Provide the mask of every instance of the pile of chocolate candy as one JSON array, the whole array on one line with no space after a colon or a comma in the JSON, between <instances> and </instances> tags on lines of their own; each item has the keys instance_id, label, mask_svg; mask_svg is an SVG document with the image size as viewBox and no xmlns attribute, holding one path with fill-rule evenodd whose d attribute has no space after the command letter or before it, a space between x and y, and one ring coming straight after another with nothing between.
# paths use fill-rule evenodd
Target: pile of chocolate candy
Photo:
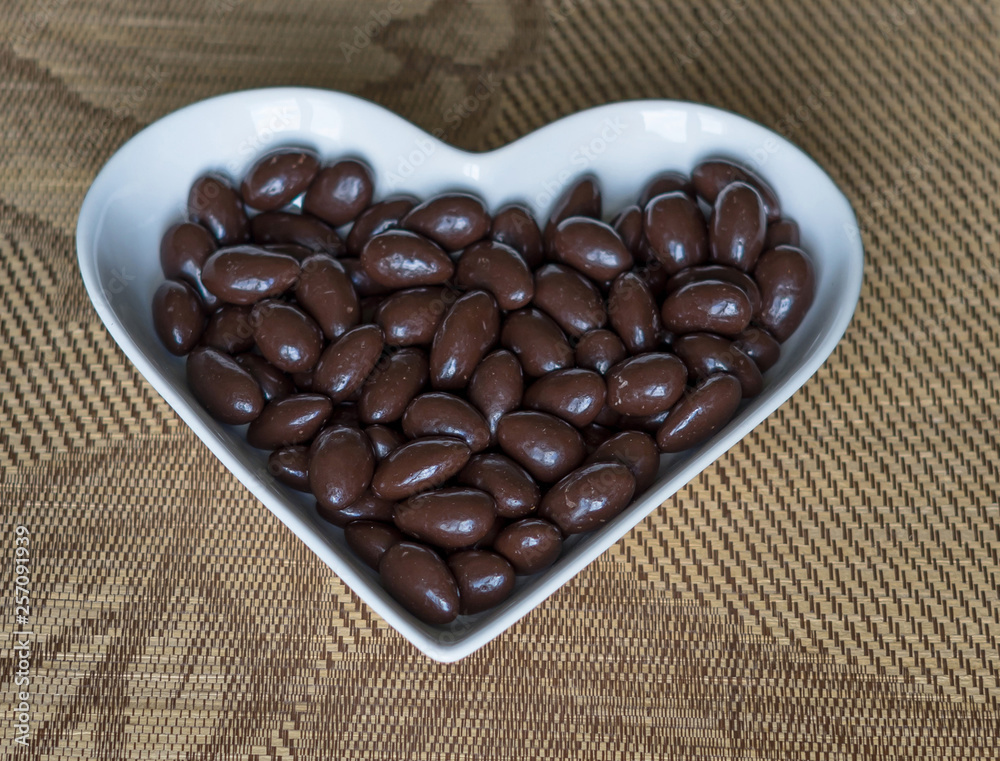
<instances>
[{"instance_id":1,"label":"pile of chocolate candy","mask_svg":"<svg viewBox=\"0 0 1000 761\"><path fill-rule=\"evenodd\" d=\"M566 536L595 530L616 516L655 481L661 452L675 453L701 444L725 426L745 400L759 394L784 342L801 323L813 299L814 275L794 221L782 218L777 195L759 176L727 160L707 160L687 175L669 171L653 178L632 205L605 224L599 184L587 175L566 190L541 229L526 208L512 204L491 213L475 195L451 192L422 201L398 195L373 204L375 181L364 163L347 158L324 165L309 151L286 149L259 159L237 188L219 175L203 175L190 189L187 220L165 231L160 252L165 281L153 296L153 324L167 350L186 357L191 392L215 420L245 426L248 443L270 453L268 470L280 482L315 495L318 513L345 531L346 541L402 605L427 623L440 624L496 606L510 595L517 575L537 573L558 560Z\"/></svg>"}]
</instances>

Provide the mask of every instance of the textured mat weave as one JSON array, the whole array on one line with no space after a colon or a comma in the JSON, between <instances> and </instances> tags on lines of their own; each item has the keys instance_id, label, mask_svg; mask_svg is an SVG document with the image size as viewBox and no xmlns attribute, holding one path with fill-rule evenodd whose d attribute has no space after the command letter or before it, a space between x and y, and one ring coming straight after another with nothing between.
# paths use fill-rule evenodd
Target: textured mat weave
<instances>
[{"instance_id":1,"label":"textured mat weave","mask_svg":"<svg viewBox=\"0 0 1000 761\"><path fill-rule=\"evenodd\" d=\"M924 0L646 2L559 0L547 4L388 0L291 4L253 0L185 0L141 3L14 0L0 4L0 444L3 589L12 585L16 525L30 531L34 645L30 660L31 758L706 759L981 758L1000 755L998 420L1000 416L999 71L994 5ZM464 148L489 149L574 110L613 100L651 96L695 100L733 110L781 131L815 157L844 189L858 210L868 259L861 305L844 341L821 372L765 424L512 631L457 666L430 663L384 624L223 469L126 362L92 312L76 269L73 232L83 194L104 160L143 125L187 103L225 91L280 83L335 88L372 98ZM0 640L3 757L28 758L14 738L14 639ZM5 592L1 629L15 629L14 600Z\"/></svg>"}]
</instances>

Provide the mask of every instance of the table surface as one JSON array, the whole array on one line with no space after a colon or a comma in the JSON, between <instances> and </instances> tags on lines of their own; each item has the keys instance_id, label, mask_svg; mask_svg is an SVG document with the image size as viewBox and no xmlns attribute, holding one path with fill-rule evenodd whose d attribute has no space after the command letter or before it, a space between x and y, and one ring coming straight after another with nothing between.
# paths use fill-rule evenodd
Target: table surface
<instances>
[{"instance_id":1,"label":"table surface","mask_svg":"<svg viewBox=\"0 0 1000 761\"><path fill-rule=\"evenodd\" d=\"M345 2L19 0L0 4L0 332L0 491L5 589L12 577L15 525L30 531L34 642L30 689L32 758L193 758L538 759L982 757L997 753L1000 656L998 465L1000 278L998 271L999 39L992 4L917 0L628 3L620 0ZM382 622L224 469L125 360L91 309L76 267L73 237L78 208L99 167L132 133L179 106L233 89L292 84L344 90L373 99L464 148L490 149L578 109L625 98L678 98L722 106L780 131L815 157L850 197L860 220L868 264L860 305L847 335L824 368L769 420L526 619L474 656L452 666L431 663ZM3 636L3 756L12 746L13 638ZM5 595L2 628L12 631L15 605Z\"/></svg>"}]
</instances>

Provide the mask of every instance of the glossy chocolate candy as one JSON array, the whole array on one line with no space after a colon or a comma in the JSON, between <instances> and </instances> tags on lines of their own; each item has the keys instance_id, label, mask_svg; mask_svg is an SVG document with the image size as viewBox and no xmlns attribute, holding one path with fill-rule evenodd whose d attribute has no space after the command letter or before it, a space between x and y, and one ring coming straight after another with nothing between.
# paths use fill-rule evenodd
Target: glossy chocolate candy
<instances>
[{"instance_id":1,"label":"glossy chocolate candy","mask_svg":"<svg viewBox=\"0 0 1000 761\"><path fill-rule=\"evenodd\" d=\"M490 529L484 537L477 542L471 545L455 551L456 552L471 550L483 550L492 548L494 542L499 532L509 524L511 520L495 515L493 523Z\"/></svg>"},{"instance_id":2,"label":"glossy chocolate candy","mask_svg":"<svg viewBox=\"0 0 1000 761\"><path fill-rule=\"evenodd\" d=\"M296 445L276 449L269 455L267 468L269 473L280 482L294 489L304 492L310 492L308 469L309 455L309 447Z\"/></svg>"},{"instance_id":3,"label":"glossy chocolate candy","mask_svg":"<svg viewBox=\"0 0 1000 761\"><path fill-rule=\"evenodd\" d=\"M179 356L187 354L195 347L205 331L207 320L198 294L188 283L174 280L169 280L160 285L154 295L152 307L154 329L163 345L172 353Z\"/></svg>"},{"instance_id":4,"label":"glossy chocolate candy","mask_svg":"<svg viewBox=\"0 0 1000 761\"><path fill-rule=\"evenodd\" d=\"M201 272L205 262L217 248L216 241L205 228L195 223L187 222L173 225L166 230L161 240L160 249L160 260L163 273L166 278L185 280L197 289L201 282Z\"/></svg>"},{"instance_id":5,"label":"glossy chocolate candy","mask_svg":"<svg viewBox=\"0 0 1000 761\"><path fill-rule=\"evenodd\" d=\"M393 346L430 346L444 316L458 298L459 294L444 287L423 287L397 291L381 301L374 315L374 321L384 332L386 344Z\"/></svg>"},{"instance_id":6,"label":"glossy chocolate candy","mask_svg":"<svg viewBox=\"0 0 1000 761\"><path fill-rule=\"evenodd\" d=\"M405 539L404 535L393 525L378 521L364 520L358 520L347 524L344 529L344 537L351 550L364 562L373 569L378 570L381 558L389 548Z\"/></svg>"},{"instance_id":7,"label":"glossy chocolate candy","mask_svg":"<svg viewBox=\"0 0 1000 761\"><path fill-rule=\"evenodd\" d=\"M617 277L612 284L608 297L608 315L610 323L630 354L652 351L657 347L662 331L660 315L655 299L646 282L634 272L627 272Z\"/></svg>"},{"instance_id":8,"label":"glossy chocolate candy","mask_svg":"<svg viewBox=\"0 0 1000 761\"><path fill-rule=\"evenodd\" d=\"M360 389L378 362L384 346L381 330L375 325L365 323L348 331L325 349L315 367L312 386L326 394L335 402L343 401L349 398Z\"/></svg>"},{"instance_id":9,"label":"glossy chocolate candy","mask_svg":"<svg viewBox=\"0 0 1000 761\"><path fill-rule=\"evenodd\" d=\"M721 191L733 182L747 183L756 189L764 202L768 221L775 221L781 217L781 210L777 195L771 187L755 173L729 160L720 158L705 161L695 167L692 173L692 183L698 195L710 205L714 205Z\"/></svg>"},{"instance_id":10,"label":"glossy chocolate candy","mask_svg":"<svg viewBox=\"0 0 1000 761\"><path fill-rule=\"evenodd\" d=\"M339 260L350 278L356 293L361 300L372 299L378 300L393 292L393 289L376 282L367 274L361 264L359 259L351 258L341 258ZM365 313L363 309L363 320Z\"/></svg>"},{"instance_id":11,"label":"glossy chocolate candy","mask_svg":"<svg viewBox=\"0 0 1000 761\"><path fill-rule=\"evenodd\" d=\"M360 499L368 489L375 467L374 457L369 440L359 429L347 426L333 426L324 430L312 444L308 469L311 489L320 505L330 510L344 508Z\"/></svg>"},{"instance_id":12,"label":"glossy chocolate candy","mask_svg":"<svg viewBox=\"0 0 1000 761\"><path fill-rule=\"evenodd\" d=\"M303 210L334 227L339 227L358 218L371 202L374 190L374 182L369 168L357 160L345 159L320 169L309 187L303 200Z\"/></svg>"},{"instance_id":13,"label":"glossy chocolate candy","mask_svg":"<svg viewBox=\"0 0 1000 761\"><path fill-rule=\"evenodd\" d=\"M425 545L408 540L391 545L382 555L379 565L379 572L383 586L406 609L423 621L431 624L442 625L452 622L459 613L460 599L458 586L453 575L439 555Z\"/></svg>"},{"instance_id":14,"label":"glossy chocolate candy","mask_svg":"<svg viewBox=\"0 0 1000 761\"><path fill-rule=\"evenodd\" d=\"M502 208L493 217L490 235L492 240L510 247L519 253L530 269L534 270L543 263L543 245L541 233L534 219L525 207L514 204Z\"/></svg>"},{"instance_id":15,"label":"glossy chocolate candy","mask_svg":"<svg viewBox=\"0 0 1000 761\"><path fill-rule=\"evenodd\" d=\"M800 247L800 230L798 225L794 220L787 218L782 218L769 224L767 228L763 249L766 251L781 245L788 245L796 247Z\"/></svg>"},{"instance_id":16,"label":"glossy chocolate candy","mask_svg":"<svg viewBox=\"0 0 1000 761\"><path fill-rule=\"evenodd\" d=\"M250 221L251 232L256 243L272 245L295 245L316 253L325 253L334 257L340 257L345 251L344 243L335 230L320 220L308 214L274 211L255 215Z\"/></svg>"},{"instance_id":17,"label":"glossy chocolate candy","mask_svg":"<svg viewBox=\"0 0 1000 761\"><path fill-rule=\"evenodd\" d=\"M742 386L736 377L723 373L717 373L708 377L676 403L657 432L657 443L662 452L675 453L701 444L725 426L737 411L742 397Z\"/></svg>"},{"instance_id":18,"label":"glossy chocolate candy","mask_svg":"<svg viewBox=\"0 0 1000 761\"><path fill-rule=\"evenodd\" d=\"M288 375L272 365L261 355L246 352L235 356L236 360L260 385L265 401L269 402L289 396L295 392L295 386L292 380Z\"/></svg>"},{"instance_id":19,"label":"glossy chocolate candy","mask_svg":"<svg viewBox=\"0 0 1000 761\"><path fill-rule=\"evenodd\" d=\"M601 462L619 462L627 466L635 479L637 494L642 494L654 483L659 467L659 453L656 442L650 435L639 431L625 431L612 435L604 440L588 458L586 463Z\"/></svg>"},{"instance_id":20,"label":"glossy chocolate candy","mask_svg":"<svg viewBox=\"0 0 1000 761\"><path fill-rule=\"evenodd\" d=\"M664 328L676 334L708 332L729 336L737 335L747 328L753 315L752 305L745 290L729 282L714 280L695 280L681 287L666 297L662 305L661 316Z\"/></svg>"},{"instance_id":21,"label":"glossy chocolate candy","mask_svg":"<svg viewBox=\"0 0 1000 761\"><path fill-rule=\"evenodd\" d=\"M490 609L504 601L512 593L515 583L515 572L510 563L501 556L493 552L481 550L470 550L449 555L448 565L456 580L460 594L460 607L462 615L470 615Z\"/></svg>"},{"instance_id":22,"label":"glossy chocolate candy","mask_svg":"<svg viewBox=\"0 0 1000 761\"><path fill-rule=\"evenodd\" d=\"M454 272L454 264L445 251L429 239L415 233L404 230L390 230L370 238L361 251L360 262L366 273L375 282L392 289L441 284L449 281Z\"/></svg>"},{"instance_id":23,"label":"glossy chocolate candy","mask_svg":"<svg viewBox=\"0 0 1000 761\"><path fill-rule=\"evenodd\" d=\"M359 420L366 424L395 422L401 418L412 400L424 387L428 381L428 362L425 352L416 348L404 348L387 355L374 369L364 384L358 404Z\"/></svg>"},{"instance_id":24,"label":"glossy chocolate candy","mask_svg":"<svg viewBox=\"0 0 1000 761\"><path fill-rule=\"evenodd\" d=\"M653 197L673 192L682 192L694 200L696 199L695 189L690 177L682 173L674 171L666 171L655 176L647 182L639 197L639 206L644 208Z\"/></svg>"},{"instance_id":25,"label":"glossy chocolate candy","mask_svg":"<svg viewBox=\"0 0 1000 761\"><path fill-rule=\"evenodd\" d=\"M208 291L227 304L249 305L266 298L277 296L283 293L295 284L300 273L300 262L292 256L269 251L258 246L241 245L220 249L210 256L202 269L202 280Z\"/></svg>"},{"instance_id":26,"label":"glossy chocolate candy","mask_svg":"<svg viewBox=\"0 0 1000 761\"><path fill-rule=\"evenodd\" d=\"M328 427L345 426L355 428L360 428L360 420L356 402L352 400L334 404L333 410L328 421Z\"/></svg>"},{"instance_id":27,"label":"glossy chocolate candy","mask_svg":"<svg viewBox=\"0 0 1000 761\"><path fill-rule=\"evenodd\" d=\"M535 273L535 295L533 301L534 305L543 311L569 335L577 337L603 326L607 320L607 314L601 294L591 281L571 268L558 264L546 264Z\"/></svg>"},{"instance_id":28,"label":"glossy chocolate candy","mask_svg":"<svg viewBox=\"0 0 1000 761\"><path fill-rule=\"evenodd\" d=\"M304 260L315 253L313 250L297 243L265 243L260 246L271 252L286 254L293 257L300 262ZM325 253L326 256L333 256L333 254Z\"/></svg>"},{"instance_id":29,"label":"glossy chocolate candy","mask_svg":"<svg viewBox=\"0 0 1000 761\"><path fill-rule=\"evenodd\" d=\"M348 273L340 262L325 254L315 254L302 260L300 276L294 290L295 297L300 306L316 321L327 339L335 339L360 322L361 312L359 300Z\"/></svg>"},{"instance_id":30,"label":"glossy chocolate candy","mask_svg":"<svg viewBox=\"0 0 1000 761\"><path fill-rule=\"evenodd\" d=\"M370 441L376 461L381 461L390 453L404 444L406 440L400 432L388 426L376 424L366 426L364 430Z\"/></svg>"},{"instance_id":31,"label":"glossy chocolate candy","mask_svg":"<svg viewBox=\"0 0 1000 761\"><path fill-rule=\"evenodd\" d=\"M763 249L767 223L764 203L759 194L752 186L742 182L734 182L723 188L716 199L709 223L710 260L714 263L733 267L743 271L751 271Z\"/></svg>"},{"instance_id":32,"label":"glossy chocolate candy","mask_svg":"<svg viewBox=\"0 0 1000 761\"><path fill-rule=\"evenodd\" d=\"M777 340L762 328L751 326L734 339L733 345L752 359L758 367L762 373L771 368L780 359L780 345Z\"/></svg>"},{"instance_id":33,"label":"glossy chocolate candy","mask_svg":"<svg viewBox=\"0 0 1000 761\"><path fill-rule=\"evenodd\" d=\"M317 501L317 510L321 517L339 527L343 528L356 521L367 520L388 523L392 521L396 507L396 503L379 498L369 490L363 493L361 497L346 506L333 508L326 505L321 501Z\"/></svg>"},{"instance_id":34,"label":"glossy chocolate candy","mask_svg":"<svg viewBox=\"0 0 1000 761\"><path fill-rule=\"evenodd\" d=\"M815 293L815 278L812 265L804 252L792 246L782 245L762 254L753 273L761 294L761 305L759 322L780 344L788 339L801 323L812 304Z\"/></svg>"},{"instance_id":35,"label":"glossy chocolate candy","mask_svg":"<svg viewBox=\"0 0 1000 761\"><path fill-rule=\"evenodd\" d=\"M558 224L552 236L552 253L555 259L571 267L597 282L611 280L632 266L633 262L632 254L612 227L598 220L585 217L568 217Z\"/></svg>"},{"instance_id":36,"label":"glossy chocolate candy","mask_svg":"<svg viewBox=\"0 0 1000 761\"><path fill-rule=\"evenodd\" d=\"M617 462L597 462L580 467L564 477L543 497L538 513L539 517L546 519L557 525L564 535L580 533L596 529L617 515L629 504L635 491L635 479L627 466Z\"/></svg>"},{"instance_id":37,"label":"glossy chocolate candy","mask_svg":"<svg viewBox=\"0 0 1000 761\"><path fill-rule=\"evenodd\" d=\"M402 431L410 439L428 436L450 436L460 439L466 443L472 453L480 452L490 444L491 432L486 419L467 401L450 393L440 392L430 392L418 396L409 403L402 418Z\"/></svg>"},{"instance_id":38,"label":"glossy chocolate candy","mask_svg":"<svg viewBox=\"0 0 1000 761\"><path fill-rule=\"evenodd\" d=\"M622 415L639 416L650 416L668 410L684 391L687 375L685 367L679 358L669 353L648 353L629 358L612 368L607 375L607 400L610 407Z\"/></svg>"},{"instance_id":39,"label":"glossy chocolate candy","mask_svg":"<svg viewBox=\"0 0 1000 761\"><path fill-rule=\"evenodd\" d=\"M365 244L374 236L391 229L397 228L402 220L416 204L416 200L408 196L396 196L386 199L367 208L355 220L347 237L346 242L347 254L352 257L359 257Z\"/></svg>"},{"instance_id":40,"label":"glossy chocolate candy","mask_svg":"<svg viewBox=\"0 0 1000 761\"><path fill-rule=\"evenodd\" d=\"M524 395L523 404L525 408L551 413L579 428L585 427L593 422L605 404L606 394L605 382L601 375L594 371L580 368L572 368L553 372L541 377L529 386Z\"/></svg>"},{"instance_id":41,"label":"glossy chocolate candy","mask_svg":"<svg viewBox=\"0 0 1000 761\"><path fill-rule=\"evenodd\" d=\"M808 258L788 251L799 235L793 221L774 218L773 193L741 168L722 162L702 164L693 180L671 171L655 176L610 227L601 221L600 190L592 177L578 179L555 203L543 235L525 207L506 206L491 219L481 200L450 193L421 202L399 196L371 206L372 173L352 158L319 168L306 190L291 158L263 159L245 181L249 205L263 212L244 222L256 243L217 250L213 233L240 229L241 197L221 182L213 228L177 224L164 235L161 254L165 271L190 285L209 319L194 357L193 389L216 416L247 422L249 443L272 449L268 467L287 485L314 491L320 516L345 529L348 543L370 567L380 567L386 588L425 621L444 622L494 606L511 592L514 574L540 571L559 558L563 535L591 530L609 521L656 481L661 447L670 453L703 442L723 427L741 401L762 389L762 371L781 354L775 335L788 336L810 303L814 286ZM303 198L301 214L287 202L296 190ZM710 225L698 204L714 206Z\"/></svg>"},{"instance_id":42,"label":"glossy chocolate candy","mask_svg":"<svg viewBox=\"0 0 1000 761\"><path fill-rule=\"evenodd\" d=\"M574 352L561 328L544 313L537 309L527 308L509 314L504 321L501 332L501 344L515 354L526 374L537 377L556 370L571 367L574 362Z\"/></svg>"},{"instance_id":43,"label":"glossy chocolate candy","mask_svg":"<svg viewBox=\"0 0 1000 761\"><path fill-rule=\"evenodd\" d=\"M599 184L595 177L589 175L585 175L569 185L555 202L550 212L544 231L543 239L545 247L550 250L554 234L557 227L562 221L570 217L588 217L600 220L602 213L602 198Z\"/></svg>"},{"instance_id":44,"label":"glossy chocolate candy","mask_svg":"<svg viewBox=\"0 0 1000 761\"><path fill-rule=\"evenodd\" d=\"M536 573L552 565L560 557L562 546L562 537L559 529L550 522L540 518L526 518L515 522L502 529L494 541L493 549L510 563L518 575L524 575Z\"/></svg>"},{"instance_id":45,"label":"glossy chocolate candy","mask_svg":"<svg viewBox=\"0 0 1000 761\"><path fill-rule=\"evenodd\" d=\"M541 495L540 488L527 471L506 456L498 453L485 453L473 456L457 477L456 482L483 490L493 498L497 515L504 518L519 518L527 516L537 508Z\"/></svg>"},{"instance_id":46,"label":"glossy chocolate candy","mask_svg":"<svg viewBox=\"0 0 1000 761\"><path fill-rule=\"evenodd\" d=\"M432 386L438 389L453 390L465 388L478 364L497 341L500 333L500 315L495 299L485 291L470 291L457 300L442 320L434 337L430 353L430 378Z\"/></svg>"},{"instance_id":47,"label":"glossy chocolate candy","mask_svg":"<svg viewBox=\"0 0 1000 761\"><path fill-rule=\"evenodd\" d=\"M499 420L497 431L497 439L505 454L521 465L537 480L549 483L557 481L581 464L586 455L585 445L577 429L565 421L548 413L533 411L518 411L507 414Z\"/></svg>"},{"instance_id":48,"label":"glossy chocolate candy","mask_svg":"<svg viewBox=\"0 0 1000 761\"><path fill-rule=\"evenodd\" d=\"M658 196L649 201L644 210L644 234L651 251L668 274L673 274L685 268L705 263L708 259L709 239L706 221L697 203L684 193L677 191Z\"/></svg>"},{"instance_id":49,"label":"glossy chocolate candy","mask_svg":"<svg viewBox=\"0 0 1000 761\"><path fill-rule=\"evenodd\" d=\"M493 525L495 515L493 499L484 491L466 487L450 487L427 492L413 496L397 506L394 515L394 524L407 535L442 549L451 550L463 548L473 544L485 537Z\"/></svg>"},{"instance_id":50,"label":"glossy chocolate candy","mask_svg":"<svg viewBox=\"0 0 1000 761\"><path fill-rule=\"evenodd\" d=\"M722 265L706 265L685 269L670 278L664 285L664 294L670 295L689 283L697 281L713 280L727 282L737 286L746 294L751 306L751 311L755 316L759 313L761 302L759 289L751 276L744 272L733 267Z\"/></svg>"},{"instance_id":51,"label":"glossy chocolate candy","mask_svg":"<svg viewBox=\"0 0 1000 761\"><path fill-rule=\"evenodd\" d=\"M186 370L188 386L201 405L217 420L224 423L237 425L251 422L260 414L264 406L264 396L256 380L230 356L208 347L197 347L188 355Z\"/></svg>"},{"instance_id":52,"label":"glossy chocolate candy","mask_svg":"<svg viewBox=\"0 0 1000 761\"><path fill-rule=\"evenodd\" d=\"M372 491L381 498L395 501L404 499L421 492L438 488L461 471L467 463L471 453L468 446L462 440L452 437L435 436L415 439L394 450L379 463L372 480Z\"/></svg>"},{"instance_id":53,"label":"glossy chocolate candy","mask_svg":"<svg viewBox=\"0 0 1000 761\"><path fill-rule=\"evenodd\" d=\"M628 355L625 345L617 334L609 330L599 329L584 334L580 339L575 350L575 360L577 365L582 368L591 369L605 375L610 368L625 359Z\"/></svg>"},{"instance_id":54,"label":"glossy chocolate candy","mask_svg":"<svg viewBox=\"0 0 1000 761\"><path fill-rule=\"evenodd\" d=\"M643 215L641 206L634 205L624 208L615 218L612 223L613 228L626 247L634 256L639 253L643 244Z\"/></svg>"},{"instance_id":55,"label":"glossy chocolate candy","mask_svg":"<svg viewBox=\"0 0 1000 761\"><path fill-rule=\"evenodd\" d=\"M250 238L248 219L239 196L226 180L221 177L211 174L200 177L191 187L188 198L188 212L189 220L200 225L209 231L220 246L229 246L248 242Z\"/></svg>"},{"instance_id":56,"label":"glossy chocolate candy","mask_svg":"<svg viewBox=\"0 0 1000 761\"><path fill-rule=\"evenodd\" d=\"M241 194L247 205L260 211L276 210L286 206L297 196L304 192L318 172L319 165L314 155L305 151L281 150L265 156L257 161L248 172L241 185Z\"/></svg>"},{"instance_id":57,"label":"glossy chocolate candy","mask_svg":"<svg viewBox=\"0 0 1000 761\"><path fill-rule=\"evenodd\" d=\"M455 281L460 289L482 289L491 293L501 309L509 311L526 306L534 295L534 280L531 272L519 253L512 248L496 241L487 240L474 243L463 251L458 260Z\"/></svg>"},{"instance_id":58,"label":"glossy chocolate candy","mask_svg":"<svg viewBox=\"0 0 1000 761\"><path fill-rule=\"evenodd\" d=\"M252 446L263 449L275 449L308 442L315 436L329 417L333 409L333 405L327 397L317 394L306 393L291 395L268 403L257 418L251 423L247 430L247 440Z\"/></svg>"},{"instance_id":59,"label":"glossy chocolate candy","mask_svg":"<svg viewBox=\"0 0 1000 761\"><path fill-rule=\"evenodd\" d=\"M637 416L629 415L621 415L614 424L618 428L629 431L644 432L650 434L654 434L657 432L669 413L669 409L650 415Z\"/></svg>"},{"instance_id":60,"label":"glossy chocolate candy","mask_svg":"<svg viewBox=\"0 0 1000 761\"><path fill-rule=\"evenodd\" d=\"M214 311L209 317L201 342L206 345L228 354L237 354L249 351L254 347L254 335L253 324L251 319L252 307L226 304Z\"/></svg>"},{"instance_id":61,"label":"glossy chocolate candy","mask_svg":"<svg viewBox=\"0 0 1000 761\"><path fill-rule=\"evenodd\" d=\"M673 349L686 366L691 377L696 380L702 380L715 373L728 373L738 378L741 384L744 398L750 398L759 394L763 388L763 379L760 370L753 360L742 351L731 341L723 337L706 333L695 333L677 337L673 344Z\"/></svg>"},{"instance_id":62,"label":"glossy chocolate candy","mask_svg":"<svg viewBox=\"0 0 1000 761\"><path fill-rule=\"evenodd\" d=\"M472 195L461 193L451 193L437 196L419 204L410 211L402 221L401 226L423 235L449 251L455 251L466 247L486 236L490 229L491 219L482 201Z\"/></svg>"},{"instance_id":63,"label":"glossy chocolate candy","mask_svg":"<svg viewBox=\"0 0 1000 761\"><path fill-rule=\"evenodd\" d=\"M495 438L497 423L503 415L520 407L523 398L524 384L523 373L520 362L514 354L506 350L498 350L486 356L475 370L467 388L467 396L483 415L489 427L491 438Z\"/></svg>"},{"instance_id":64,"label":"glossy chocolate candy","mask_svg":"<svg viewBox=\"0 0 1000 761\"><path fill-rule=\"evenodd\" d=\"M288 303L269 299L257 303L253 308L250 318L256 344L264 358L280 370L292 373L309 371L318 363L323 346L323 334L316 322L298 307Z\"/></svg>"}]
</instances>

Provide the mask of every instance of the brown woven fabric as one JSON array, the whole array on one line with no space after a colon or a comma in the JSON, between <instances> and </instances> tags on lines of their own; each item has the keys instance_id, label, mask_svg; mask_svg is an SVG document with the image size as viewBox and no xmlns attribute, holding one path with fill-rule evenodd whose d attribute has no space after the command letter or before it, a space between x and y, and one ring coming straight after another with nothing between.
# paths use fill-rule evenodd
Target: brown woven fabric
<instances>
[{"instance_id":1,"label":"brown woven fabric","mask_svg":"<svg viewBox=\"0 0 1000 761\"><path fill-rule=\"evenodd\" d=\"M645 2L561 0L540 4L448 0L284 3L259 0L184 0L135 3L64 0L15 0L0 4L0 443L3 589L11 588L16 524L30 530L34 644L31 660L31 758L649 759L654 758L981 758L1000 755L999 461L1000 279L997 236L1000 92L993 5L938 0ZM720 105L780 130L814 156L848 193L861 219L868 263L860 307L844 341L820 373L763 426L518 626L467 660L448 667L425 659L380 620L224 470L127 363L91 310L75 265L74 226L84 193L104 160L143 125L189 102L230 90L287 83L341 89L372 98L464 148L490 149L576 109L625 98L678 98ZM0 645L3 757L29 758L13 741L15 605L5 591ZM484 77L491 94L469 100Z\"/></svg>"}]
</instances>

